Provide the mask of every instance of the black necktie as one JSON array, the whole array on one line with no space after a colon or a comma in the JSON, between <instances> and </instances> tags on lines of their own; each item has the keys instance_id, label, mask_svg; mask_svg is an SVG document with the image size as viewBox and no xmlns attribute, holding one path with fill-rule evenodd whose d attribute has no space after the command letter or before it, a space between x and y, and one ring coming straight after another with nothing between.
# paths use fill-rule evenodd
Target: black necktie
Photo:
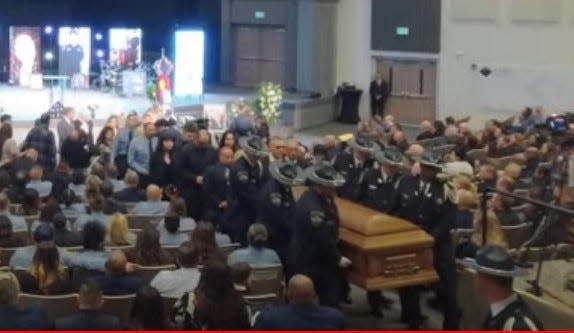
<instances>
[{"instance_id":1,"label":"black necktie","mask_svg":"<svg viewBox=\"0 0 574 333\"><path fill-rule=\"evenodd\" d=\"M128 147L131 142L133 138L133 129L130 129L128 135Z\"/></svg>"},{"instance_id":2,"label":"black necktie","mask_svg":"<svg viewBox=\"0 0 574 333\"><path fill-rule=\"evenodd\" d=\"M150 160L152 155L153 155L153 151L152 138L149 138L148 141L149 152Z\"/></svg>"}]
</instances>

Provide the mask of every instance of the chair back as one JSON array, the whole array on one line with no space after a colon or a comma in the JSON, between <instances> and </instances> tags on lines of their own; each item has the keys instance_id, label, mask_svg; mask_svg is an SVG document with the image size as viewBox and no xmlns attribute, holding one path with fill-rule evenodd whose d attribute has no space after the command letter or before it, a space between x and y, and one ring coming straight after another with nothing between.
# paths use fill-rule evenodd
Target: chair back
<instances>
[{"instance_id":1,"label":"chair back","mask_svg":"<svg viewBox=\"0 0 574 333\"><path fill-rule=\"evenodd\" d=\"M125 323L130 321L132 307L135 299L136 294L132 294L128 295L123 295L117 296L103 295L104 304L103 302L102 312L111 315L118 317L120 321Z\"/></svg>"},{"instance_id":2,"label":"chair back","mask_svg":"<svg viewBox=\"0 0 574 333\"><path fill-rule=\"evenodd\" d=\"M9 266L9 263L12 256L17 248L0 248L0 266Z\"/></svg>"},{"instance_id":3,"label":"chair back","mask_svg":"<svg viewBox=\"0 0 574 333\"><path fill-rule=\"evenodd\" d=\"M426 139L413 142L420 145L425 149L431 147L443 146L443 145L447 144L447 142L446 138L441 136L441 137L432 138L430 139Z\"/></svg>"},{"instance_id":4,"label":"chair back","mask_svg":"<svg viewBox=\"0 0 574 333\"><path fill-rule=\"evenodd\" d=\"M157 219L158 217L143 215L135 215L127 214L129 229L143 229L147 226L151 224L152 219Z\"/></svg>"},{"instance_id":5,"label":"chair back","mask_svg":"<svg viewBox=\"0 0 574 333\"><path fill-rule=\"evenodd\" d=\"M47 312L48 318L52 322L56 320L73 314L77 312L77 294L53 295L38 295L34 294L20 293L19 298L21 305L30 305L38 303L42 304L45 308Z\"/></svg>"},{"instance_id":6,"label":"chair back","mask_svg":"<svg viewBox=\"0 0 574 333\"><path fill-rule=\"evenodd\" d=\"M249 286L249 295L260 295L269 294L282 295L284 286L284 277L282 265L269 265L271 266L252 267Z\"/></svg>"},{"instance_id":7,"label":"chair back","mask_svg":"<svg viewBox=\"0 0 574 333\"><path fill-rule=\"evenodd\" d=\"M30 244L32 239L30 232L29 232L26 230L23 230L19 231L13 231L12 235L13 234L16 237L20 238L25 239L27 240L27 244Z\"/></svg>"},{"instance_id":8,"label":"chair back","mask_svg":"<svg viewBox=\"0 0 574 333\"><path fill-rule=\"evenodd\" d=\"M244 295L243 298L251 310L251 313L256 313L260 311L268 304L275 304L280 302L280 299L277 294L271 293L266 294L258 295Z\"/></svg>"},{"instance_id":9,"label":"chair back","mask_svg":"<svg viewBox=\"0 0 574 333\"><path fill-rule=\"evenodd\" d=\"M160 266L138 266L138 267L135 273L136 274L141 277L143 281L145 284L149 284L158 273L163 270L175 270L177 266L173 265L164 265Z\"/></svg>"},{"instance_id":10,"label":"chair back","mask_svg":"<svg viewBox=\"0 0 574 333\"><path fill-rule=\"evenodd\" d=\"M130 244L129 245L113 246L106 246L106 249L110 250L108 251L120 250L124 252L125 253L131 251L134 247L134 245Z\"/></svg>"},{"instance_id":11,"label":"chair back","mask_svg":"<svg viewBox=\"0 0 574 333\"><path fill-rule=\"evenodd\" d=\"M232 252L241 247L241 244L239 243L230 243L232 244L228 244L219 246L219 249L226 257L230 255Z\"/></svg>"},{"instance_id":12,"label":"chair back","mask_svg":"<svg viewBox=\"0 0 574 333\"><path fill-rule=\"evenodd\" d=\"M126 209L128 213L132 211L135 207L137 203L138 202L125 202Z\"/></svg>"},{"instance_id":13,"label":"chair back","mask_svg":"<svg viewBox=\"0 0 574 333\"><path fill-rule=\"evenodd\" d=\"M524 243L530 239L533 233L533 223L522 223L522 224L511 226L501 226L503 232L508 243L509 249L516 249L521 247Z\"/></svg>"}]
</instances>

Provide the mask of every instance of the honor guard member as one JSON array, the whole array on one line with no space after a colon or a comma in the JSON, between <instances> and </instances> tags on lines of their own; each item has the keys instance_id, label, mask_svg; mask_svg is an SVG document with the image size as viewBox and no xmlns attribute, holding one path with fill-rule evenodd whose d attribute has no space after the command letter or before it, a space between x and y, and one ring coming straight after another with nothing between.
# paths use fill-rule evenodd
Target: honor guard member
<instances>
[{"instance_id":1,"label":"honor guard member","mask_svg":"<svg viewBox=\"0 0 574 333\"><path fill-rule=\"evenodd\" d=\"M350 142L350 151L343 151L336 156L333 165L334 169L345 178L345 184L337 190L338 195L342 198L356 202L358 202L360 198L361 186L366 172L373 167L374 162L372 156L375 151L376 146L370 139L363 136L359 136Z\"/></svg>"},{"instance_id":2,"label":"honor guard member","mask_svg":"<svg viewBox=\"0 0 574 333\"><path fill-rule=\"evenodd\" d=\"M419 176L406 175L399 181L395 196L390 213L416 224L422 228L434 238L434 267L439 276L437 295L444 305L443 310L444 317L443 330L457 330L459 325L459 316L456 295L456 282L454 256L450 236L450 231L455 222L456 216L456 194L449 184L440 180L437 176L443 165L442 156L431 150L426 150L420 158L421 171ZM407 287L399 289L399 294L401 301L403 318L409 325L409 329L418 329L423 321L419 303L419 287Z\"/></svg>"},{"instance_id":3,"label":"honor guard member","mask_svg":"<svg viewBox=\"0 0 574 333\"><path fill-rule=\"evenodd\" d=\"M350 259L341 256L337 247L339 222L338 211L334 201L336 189L345 184L345 179L330 164L322 164L305 169L305 171L310 188L301 196L296 205L295 214L295 226L289 249L289 263L291 275L302 274L309 276L313 281L316 287L320 304L326 306L337 307L341 296L343 287L341 269L350 266Z\"/></svg>"},{"instance_id":4,"label":"honor guard member","mask_svg":"<svg viewBox=\"0 0 574 333\"><path fill-rule=\"evenodd\" d=\"M397 147L391 146L382 151L377 151L374 156L376 160L380 165L379 169L372 169L367 171L362 184L361 199L361 203L368 207L381 212L386 213L390 211L394 196L401 174L400 170L403 168L403 155ZM371 309L371 314L376 317L382 318L382 306L389 307L393 301L382 296L380 291L372 291L367 293L367 299Z\"/></svg>"},{"instance_id":5,"label":"honor guard member","mask_svg":"<svg viewBox=\"0 0 574 333\"><path fill-rule=\"evenodd\" d=\"M271 179L265 183L261 191L260 196L258 215L258 221L262 223L266 226L268 233L268 246L277 252L285 268L289 244L293 229L293 221L295 210L295 202L291 187L296 186L304 185L305 179L302 169L292 162L275 161L270 164L268 169Z\"/></svg>"},{"instance_id":6,"label":"honor guard member","mask_svg":"<svg viewBox=\"0 0 574 333\"><path fill-rule=\"evenodd\" d=\"M259 191L262 186L262 176L263 172L260 158L267 156L267 148L262 138L254 136L239 138L239 145L242 150L239 157L234 163L230 171L229 206L229 210L224 231L230 235L234 241L246 245L246 236L249 226L254 223L257 217Z\"/></svg>"},{"instance_id":7,"label":"honor guard member","mask_svg":"<svg viewBox=\"0 0 574 333\"><path fill-rule=\"evenodd\" d=\"M489 305L489 310L486 318L479 330L500 331L539 331L544 329L532 311L524 301L513 290L513 278L526 275L526 271L516 266L513 260L504 248L497 246L486 246L479 249L475 260L467 258L463 262L464 266L468 267L476 273L475 278L475 285L479 294L485 298Z\"/></svg>"}]
</instances>

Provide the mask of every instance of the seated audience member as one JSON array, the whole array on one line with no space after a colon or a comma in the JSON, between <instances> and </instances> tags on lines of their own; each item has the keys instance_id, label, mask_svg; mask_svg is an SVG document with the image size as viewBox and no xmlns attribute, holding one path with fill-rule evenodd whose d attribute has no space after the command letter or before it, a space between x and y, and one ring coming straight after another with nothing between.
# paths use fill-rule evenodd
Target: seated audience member
<instances>
[{"instance_id":1,"label":"seated audience member","mask_svg":"<svg viewBox=\"0 0 574 333\"><path fill-rule=\"evenodd\" d=\"M30 271L25 274L17 274L22 291L26 293L43 294L49 295L52 294L65 294L71 292L71 286L68 272L62 265L57 247L51 242L44 242L37 245L35 254L33 258L33 263Z\"/></svg>"},{"instance_id":2,"label":"seated audience member","mask_svg":"<svg viewBox=\"0 0 574 333\"><path fill-rule=\"evenodd\" d=\"M44 223L52 225L53 221L53 217L57 214L61 213L60 207L56 200L49 198L45 204L41 207L39 216L38 220L33 222L31 225L31 230L35 230L39 224Z\"/></svg>"},{"instance_id":3,"label":"seated audience member","mask_svg":"<svg viewBox=\"0 0 574 333\"><path fill-rule=\"evenodd\" d=\"M281 263L280 259L275 251L264 247L267 241L268 235L266 227L262 224L256 223L250 226L247 234L247 238L249 245L247 248L234 250L229 256L228 259L229 264L231 265L237 262L246 262L252 267L272 265L280 265Z\"/></svg>"},{"instance_id":4,"label":"seated audience member","mask_svg":"<svg viewBox=\"0 0 574 333\"><path fill-rule=\"evenodd\" d=\"M395 146L403 153L405 153L409 147L409 144L404 133L401 130L397 131L393 134L389 143L390 145Z\"/></svg>"},{"instance_id":5,"label":"seated audience member","mask_svg":"<svg viewBox=\"0 0 574 333\"><path fill-rule=\"evenodd\" d=\"M23 155L19 157L12 161L11 166L12 174L16 174L20 172L27 175L32 167L38 163L39 154L37 150L31 148L24 151Z\"/></svg>"},{"instance_id":6,"label":"seated audience member","mask_svg":"<svg viewBox=\"0 0 574 333\"><path fill-rule=\"evenodd\" d=\"M102 292L97 283L88 278L80 287L78 297L78 308L79 312L73 315L56 320L55 325L56 330L76 331L87 330L121 330L125 328L117 317L103 313L101 310L104 302Z\"/></svg>"},{"instance_id":7,"label":"seated audience member","mask_svg":"<svg viewBox=\"0 0 574 333\"><path fill-rule=\"evenodd\" d=\"M189 241L189 235L180 231L180 217L176 216L169 216L169 215L164 218L163 228L160 228L160 244L163 246L178 246L187 241Z\"/></svg>"},{"instance_id":8,"label":"seated audience member","mask_svg":"<svg viewBox=\"0 0 574 333\"><path fill-rule=\"evenodd\" d=\"M30 169L29 176L30 180L28 183L27 188L30 188L36 190L42 199L47 197L51 194L52 190L52 182L48 181L42 181L43 175L43 170L41 166L35 166Z\"/></svg>"},{"instance_id":9,"label":"seated audience member","mask_svg":"<svg viewBox=\"0 0 574 333\"><path fill-rule=\"evenodd\" d=\"M95 176L102 181L103 181L108 178L106 178L106 172L104 166L99 162L95 162L91 167L89 171L89 176Z\"/></svg>"},{"instance_id":10,"label":"seated audience member","mask_svg":"<svg viewBox=\"0 0 574 333\"><path fill-rule=\"evenodd\" d=\"M167 212L169 207L169 203L161 200L162 198L162 190L156 185L151 184L147 187L146 191L147 201L138 202L134 207L132 214L136 215L157 216L165 216Z\"/></svg>"},{"instance_id":11,"label":"seated audience member","mask_svg":"<svg viewBox=\"0 0 574 333\"><path fill-rule=\"evenodd\" d=\"M103 213L104 204L104 200L101 195L97 195L90 200L89 205L90 214L83 214L79 216L74 224L74 229L78 231L82 230L86 224L86 223L95 221L99 223L106 230L108 226L110 221L110 216Z\"/></svg>"},{"instance_id":12,"label":"seated audience member","mask_svg":"<svg viewBox=\"0 0 574 333\"><path fill-rule=\"evenodd\" d=\"M56 214L53 219L54 235L54 242L57 246L62 247L75 247L82 246L83 243L82 234L77 232L71 231L67 228L67 222L66 217L62 214Z\"/></svg>"},{"instance_id":13,"label":"seated audience member","mask_svg":"<svg viewBox=\"0 0 574 333\"><path fill-rule=\"evenodd\" d=\"M498 178L496 185L496 189L500 191L508 192L512 192L514 189L515 182L511 177L505 176L503 176Z\"/></svg>"},{"instance_id":14,"label":"seated audience member","mask_svg":"<svg viewBox=\"0 0 574 333\"><path fill-rule=\"evenodd\" d=\"M210 223L206 222L200 222L197 226L192 233L191 237L191 241L198 249L199 264L202 264L208 260L213 257L223 259L224 257L222 253L219 249L216 241L215 234L215 230L214 226Z\"/></svg>"},{"instance_id":15,"label":"seated audience member","mask_svg":"<svg viewBox=\"0 0 574 333\"><path fill-rule=\"evenodd\" d=\"M247 295L249 292L249 280L251 273L251 269L250 265L244 262L237 262L230 266L234 286L235 290L243 295Z\"/></svg>"},{"instance_id":16,"label":"seated audience member","mask_svg":"<svg viewBox=\"0 0 574 333\"><path fill-rule=\"evenodd\" d=\"M477 209L478 205L478 199L477 195L470 191L465 189L461 189L457 191L458 201L458 207L455 228L460 229L473 229L474 214L473 210Z\"/></svg>"},{"instance_id":17,"label":"seated audience member","mask_svg":"<svg viewBox=\"0 0 574 333\"><path fill-rule=\"evenodd\" d=\"M532 178L534 175L539 164L542 162L541 155L536 147L528 147L524 154L525 160L525 167L521 170L520 178Z\"/></svg>"},{"instance_id":18,"label":"seated audience member","mask_svg":"<svg viewBox=\"0 0 574 333\"><path fill-rule=\"evenodd\" d=\"M40 224L35 230L33 235L34 245L32 245L16 249L10 260L9 266L14 269L30 269L33 263L33 259L36 252L37 244L44 242L53 242L54 238L54 232L52 227L47 224ZM68 252L62 249L58 249L61 260L67 264L70 256Z\"/></svg>"},{"instance_id":19,"label":"seated audience member","mask_svg":"<svg viewBox=\"0 0 574 333\"><path fill-rule=\"evenodd\" d=\"M485 164L480 166L478 174L478 190L480 194L487 188L495 188L497 181L497 174L496 170L494 166L490 164Z\"/></svg>"},{"instance_id":20,"label":"seated audience member","mask_svg":"<svg viewBox=\"0 0 574 333\"><path fill-rule=\"evenodd\" d=\"M105 200L104 203L103 213L107 215L111 215L117 213L127 214L127 209L125 204L113 198L114 190L114 186L109 179L102 183L101 188L101 194Z\"/></svg>"},{"instance_id":21,"label":"seated audience member","mask_svg":"<svg viewBox=\"0 0 574 333\"><path fill-rule=\"evenodd\" d=\"M22 211L25 216L29 216L38 215L39 211L40 203L40 198L38 192L34 189L28 188L25 189L22 203Z\"/></svg>"},{"instance_id":22,"label":"seated audience member","mask_svg":"<svg viewBox=\"0 0 574 333\"><path fill-rule=\"evenodd\" d=\"M128 263L126 256L121 250L115 250L110 253L106 263L106 274L94 277L94 281L98 284L104 295L120 295L135 294L143 284L142 279L138 276L129 274L128 272L131 268Z\"/></svg>"},{"instance_id":23,"label":"seated audience member","mask_svg":"<svg viewBox=\"0 0 574 333\"><path fill-rule=\"evenodd\" d=\"M147 226L137 237L135 247L126 253L129 261L142 266L157 266L173 264L173 259L167 251L161 248L159 241L159 233L153 226Z\"/></svg>"},{"instance_id":24,"label":"seated audience member","mask_svg":"<svg viewBox=\"0 0 574 333\"><path fill-rule=\"evenodd\" d=\"M22 247L28 245L27 235L21 234L14 234L12 228L12 224L9 218L3 215L0 215L0 248L7 248Z\"/></svg>"},{"instance_id":25,"label":"seated audience member","mask_svg":"<svg viewBox=\"0 0 574 333\"><path fill-rule=\"evenodd\" d=\"M62 199L60 207L63 214L67 217L71 217L76 218L80 216L78 215L86 214L87 208L84 203L75 203L76 195L73 190L67 188L62 194Z\"/></svg>"},{"instance_id":26,"label":"seated audience member","mask_svg":"<svg viewBox=\"0 0 574 333\"><path fill-rule=\"evenodd\" d=\"M492 207L487 210L487 226L486 243L484 243L483 236L483 219L482 214L475 214L473 233L469 241L459 244L456 249L456 257L461 258L474 258L479 248L486 245L492 245L504 248L508 248L508 244L500 223Z\"/></svg>"},{"instance_id":27,"label":"seated audience member","mask_svg":"<svg viewBox=\"0 0 574 333\"><path fill-rule=\"evenodd\" d=\"M22 204L24 199L24 194L26 191L27 179L27 175L23 172L19 172L15 174L13 182L9 186L8 188L4 190L9 199L10 199L11 203Z\"/></svg>"},{"instance_id":28,"label":"seated audience member","mask_svg":"<svg viewBox=\"0 0 574 333\"><path fill-rule=\"evenodd\" d=\"M102 181L98 176L91 174L86 178L85 189L83 196L84 200L89 201L93 199L95 197L101 195L101 189Z\"/></svg>"},{"instance_id":29,"label":"seated audience member","mask_svg":"<svg viewBox=\"0 0 574 333\"><path fill-rule=\"evenodd\" d=\"M511 209L512 203L512 199L504 197L498 194L496 194L491 200L491 205L494 212L501 226L515 226L521 223L519 216Z\"/></svg>"},{"instance_id":30,"label":"seated audience member","mask_svg":"<svg viewBox=\"0 0 574 333\"><path fill-rule=\"evenodd\" d=\"M126 246L131 245L136 243L137 236L133 233L129 231L129 227L127 217L123 214L117 213L111 216L110 222L106 239L106 245L111 246Z\"/></svg>"},{"instance_id":31,"label":"seated audience member","mask_svg":"<svg viewBox=\"0 0 574 333\"><path fill-rule=\"evenodd\" d=\"M69 267L80 267L88 270L92 270L104 272L108 257L108 253L104 250L105 229L98 221L91 221L86 224L83 229L83 250L74 256L69 261Z\"/></svg>"},{"instance_id":32,"label":"seated audience member","mask_svg":"<svg viewBox=\"0 0 574 333\"><path fill-rule=\"evenodd\" d=\"M489 312L486 319L481 326L480 330L505 331L539 331L544 329L534 313L526 303L513 291L513 278L524 275L522 270L516 266L513 260L504 248L493 246L486 246L479 249L477 252L476 260L469 260L465 263L476 272L475 281L475 285L478 293L486 300L489 305Z\"/></svg>"},{"instance_id":33,"label":"seated audience member","mask_svg":"<svg viewBox=\"0 0 574 333\"><path fill-rule=\"evenodd\" d=\"M113 193L118 192L126 188L125 182L123 180L119 180L118 177L118 168L113 164L109 164L105 166L105 170L107 179L108 180L112 183L113 187Z\"/></svg>"},{"instance_id":34,"label":"seated audience member","mask_svg":"<svg viewBox=\"0 0 574 333\"><path fill-rule=\"evenodd\" d=\"M204 266L198 286L194 291L190 291L185 294L176 303L174 307L176 310L175 319L185 318L184 322L178 322L179 326L184 329L200 328L204 330L250 330L250 312L248 307L240 294L234 289L229 266L224 262L220 260L210 260ZM190 300L195 300L191 308L182 304Z\"/></svg>"},{"instance_id":35,"label":"seated audience member","mask_svg":"<svg viewBox=\"0 0 574 333\"><path fill-rule=\"evenodd\" d=\"M24 217L11 214L10 207L11 205L10 200L5 193L0 192L0 215L8 218L11 222L12 226L12 230L16 232L21 231L27 231L28 227L27 223Z\"/></svg>"},{"instance_id":36,"label":"seated audience member","mask_svg":"<svg viewBox=\"0 0 574 333\"><path fill-rule=\"evenodd\" d=\"M67 163L61 160L53 174L49 176L49 179L52 183L52 188L50 196L60 202L63 200L62 195L64 190L68 189L69 185L71 182L71 176L70 169Z\"/></svg>"},{"instance_id":37,"label":"seated audience member","mask_svg":"<svg viewBox=\"0 0 574 333\"><path fill-rule=\"evenodd\" d=\"M139 175L131 170L128 170L124 178L125 188L121 190L114 193L113 197L117 200L123 202L138 202L146 200L146 194L144 190L139 188Z\"/></svg>"},{"instance_id":38,"label":"seated audience member","mask_svg":"<svg viewBox=\"0 0 574 333\"><path fill-rule=\"evenodd\" d=\"M436 130L431 122L427 120L426 120L422 122L421 123L421 133L417 135L416 140L416 141L420 141L434 138L438 136L436 132Z\"/></svg>"},{"instance_id":39,"label":"seated audience member","mask_svg":"<svg viewBox=\"0 0 574 333\"><path fill-rule=\"evenodd\" d=\"M145 285L138 290L132 308L130 318L130 328L133 330L158 331L168 329L169 325L166 310L161 296L155 288Z\"/></svg>"},{"instance_id":40,"label":"seated audience member","mask_svg":"<svg viewBox=\"0 0 574 333\"><path fill-rule=\"evenodd\" d=\"M179 197L171 199L169 203L169 207L168 211L166 215L174 217L179 217L179 232L187 232L191 231L196 227L196 223L194 219L187 216L187 212L185 200ZM164 226L163 227L164 222L162 221L158 227L161 230Z\"/></svg>"},{"instance_id":41,"label":"seated audience member","mask_svg":"<svg viewBox=\"0 0 574 333\"><path fill-rule=\"evenodd\" d=\"M38 303L30 305L23 305L19 304L20 286L16 277L13 273L5 272L0 272L0 330L49 330L53 328L53 324L49 320L45 307Z\"/></svg>"},{"instance_id":42,"label":"seated audience member","mask_svg":"<svg viewBox=\"0 0 574 333\"><path fill-rule=\"evenodd\" d=\"M167 298L179 298L186 292L194 290L197 286L200 278L201 272L197 267L198 261L198 249L192 242L184 242L178 249L176 258L179 269L175 270L165 270L158 273L150 283L150 286L158 290L162 297Z\"/></svg>"},{"instance_id":43,"label":"seated audience member","mask_svg":"<svg viewBox=\"0 0 574 333\"><path fill-rule=\"evenodd\" d=\"M74 192L75 196L81 196L85 193L86 187L85 182L86 184L86 175L81 171L76 171L72 173L71 178L71 182L68 186L68 188Z\"/></svg>"},{"instance_id":44,"label":"seated audience member","mask_svg":"<svg viewBox=\"0 0 574 333\"><path fill-rule=\"evenodd\" d=\"M295 275L289 280L287 292L287 297L290 304L284 305L271 306L262 310L260 314L256 317L253 329L262 331L269 330L344 330L346 325L344 316L339 310L332 308L318 305L317 296L316 297L313 281L305 275Z\"/></svg>"}]
</instances>

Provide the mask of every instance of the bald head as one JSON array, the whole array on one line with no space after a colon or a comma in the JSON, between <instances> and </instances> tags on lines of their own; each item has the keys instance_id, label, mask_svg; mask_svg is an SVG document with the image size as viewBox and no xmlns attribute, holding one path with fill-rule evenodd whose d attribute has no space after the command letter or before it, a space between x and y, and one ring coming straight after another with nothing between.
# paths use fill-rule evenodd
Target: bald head
<instances>
[{"instance_id":1,"label":"bald head","mask_svg":"<svg viewBox=\"0 0 574 333\"><path fill-rule=\"evenodd\" d=\"M423 131L431 131L433 130L433 126L431 122L427 120L423 120L425 121L422 121L420 126Z\"/></svg>"},{"instance_id":2,"label":"bald head","mask_svg":"<svg viewBox=\"0 0 574 333\"><path fill-rule=\"evenodd\" d=\"M109 256L106 264L108 272L112 275L122 275L127 271L125 270L127 263L127 259L123 251L119 250L113 250Z\"/></svg>"},{"instance_id":3,"label":"bald head","mask_svg":"<svg viewBox=\"0 0 574 333\"><path fill-rule=\"evenodd\" d=\"M148 201L159 201L161 200L162 192L161 188L159 186L155 185L151 184L153 185L149 185L146 190L146 194Z\"/></svg>"},{"instance_id":4,"label":"bald head","mask_svg":"<svg viewBox=\"0 0 574 333\"><path fill-rule=\"evenodd\" d=\"M316 296L313 281L308 277L304 275L299 274L294 276L289 280L288 289L288 299L291 304L308 304L316 302Z\"/></svg>"}]
</instances>

